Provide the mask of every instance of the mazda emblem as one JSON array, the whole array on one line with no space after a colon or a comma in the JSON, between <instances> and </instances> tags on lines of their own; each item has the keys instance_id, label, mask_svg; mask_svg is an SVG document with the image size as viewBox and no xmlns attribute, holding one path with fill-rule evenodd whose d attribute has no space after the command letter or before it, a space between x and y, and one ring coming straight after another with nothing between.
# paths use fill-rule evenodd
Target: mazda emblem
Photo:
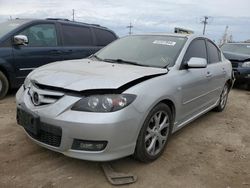
<instances>
[{"instance_id":1,"label":"mazda emblem","mask_svg":"<svg viewBox=\"0 0 250 188\"><path fill-rule=\"evenodd\" d=\"M34 92L33 95L33 97L32 97L34 105L40 105L40 97L38 93L36 92Z\"/></svg>"}]
</instances>

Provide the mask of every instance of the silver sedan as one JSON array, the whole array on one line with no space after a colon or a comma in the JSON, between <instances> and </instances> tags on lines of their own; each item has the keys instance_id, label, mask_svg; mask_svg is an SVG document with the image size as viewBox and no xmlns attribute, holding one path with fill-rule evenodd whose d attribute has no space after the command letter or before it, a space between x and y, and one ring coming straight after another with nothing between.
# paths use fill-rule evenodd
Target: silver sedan
<instances>
[{"instance_id":1,"label":"silver sedan","mask_svg":"<svg viewBox=\"0 0 250 188\"><path fill-rule=\"evenodd\" d=\"M221 111L225 108L229 91L233 83L231 63L225 59L219 48L210 40L201 36L177 34L149 34L128 36L115 41L95 54L86 59L56 62L39 68L30 73L16 95L17 107L17 121L24 129L30 139L42 146L71 157L87 160L100 161L108 161L132 155L137 159L146 162L154 161L162 154L171 134L203 114L211 110Z\"/></svg>"}]
</instances>

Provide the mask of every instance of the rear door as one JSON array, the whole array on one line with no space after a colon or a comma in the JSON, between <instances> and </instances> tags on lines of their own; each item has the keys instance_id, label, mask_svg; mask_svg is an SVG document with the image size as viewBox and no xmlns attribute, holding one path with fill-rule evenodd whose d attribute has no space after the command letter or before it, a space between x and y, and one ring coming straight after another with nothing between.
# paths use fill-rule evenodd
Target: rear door
<instances>
[{"instance_id":1,"label":"rear door","mask_svg":"<svg viewBox=\"0 0 250 188\"><path fill-rule=\"evenodd\" d=\"M27 76L29 72L40 66L53 62L57 61L62 60L62 55L58 37L56 25L53 23L41 23L37 24L32 24L16 34L17 35L24 35L28 37L29 42L26 46L24 45L20 45L18 46L14 45L13 48L14 61L16 69L16 75L19 80L23 80Z\"/></svg>"},{"instance_id":2,"label":"rear door","mask_svg":"<svg viewBox=\"0 0 250 188\"><path fill-rule=\"evenodd\" d=\"M94 38L93 33L90 27L75 24L67 23L61 23L61 32L63 47L63 56L64 60L74 59L78 59L87 57L99 50L100 48L95 46L94 43Z\"/></svg>"},{"instance_id":3,"label":"rear door","mask_svg":"<svg viewBox=\"0 0 250 188\"><path fill-rule=\"evenodd\" d=\"M208 81L207 87L208 86L209 87L209 91L208 100L210 101L211 105L215 103L219 98L220 94L225 83L226 76L225 63L223 63L221 57L221 53L220 51L214 43L209 40L206 40L207 49L208 59L208 66L207 68L210 75L207 75Z\"/></svg>"}]
</instances>

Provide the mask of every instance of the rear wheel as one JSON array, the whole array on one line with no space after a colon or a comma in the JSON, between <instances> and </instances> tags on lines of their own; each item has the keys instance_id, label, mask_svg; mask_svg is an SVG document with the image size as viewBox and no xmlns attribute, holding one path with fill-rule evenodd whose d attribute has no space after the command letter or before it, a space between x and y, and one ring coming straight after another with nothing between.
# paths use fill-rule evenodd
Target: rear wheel
<instances>
[{"instance_id":1,"label":"rear wheel","mask_svg":"<svg viewBox=\"0 0 250 188\"><path fill-rule=\"evenodd\" d=\"M151 111L147 117L139 134L135 151L134 155L136 159L137 159L144 162L150 162L158 158L163 152L166 145L171 134L173 121L172 116L172 114L170 108L166 105L162 103L160 103L155 107Z\"/></svg>"},{"instance_id":2,"label":"rear wheel","mask_svg":"<svg viewBox=\"0 0 250 188\"><path fill-rule=\"evenodd\" d=\"M9 83L8 80L4 74L0 71L0 99L3 99L6 95L8 91L9 87Z\"/></svg>"},{"instance_id":3,"label":"rear wheel","mask_svg":"<svg viewBox=\"0 0 250 188\"><path fill-rule=\"evenodd\" d=\"M228 97L229 90L229 86L227 82L224 87L220 96L220 100L219 104L215 109L215 111L219 112L223 111L226 105Z\"/></svg>"}]
</instances>

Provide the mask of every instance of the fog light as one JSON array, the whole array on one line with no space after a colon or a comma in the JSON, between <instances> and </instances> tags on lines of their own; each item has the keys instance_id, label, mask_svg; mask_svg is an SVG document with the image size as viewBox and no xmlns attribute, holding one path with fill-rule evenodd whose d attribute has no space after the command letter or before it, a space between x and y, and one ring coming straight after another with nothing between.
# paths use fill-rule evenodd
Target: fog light
<instances>
[{"instance_id":1,"label":"fog light","mask_svg":"<svg viewBox=\"0 0 250 188\"><path fill-rule=\"evenodd\" d=\"M93 151L100 151L104 149L105 149L106 145L107 145L107 141L88 141L84 140L74 139L72 146L72 149L76 150Z\"/></svg>"}]
</instances>

